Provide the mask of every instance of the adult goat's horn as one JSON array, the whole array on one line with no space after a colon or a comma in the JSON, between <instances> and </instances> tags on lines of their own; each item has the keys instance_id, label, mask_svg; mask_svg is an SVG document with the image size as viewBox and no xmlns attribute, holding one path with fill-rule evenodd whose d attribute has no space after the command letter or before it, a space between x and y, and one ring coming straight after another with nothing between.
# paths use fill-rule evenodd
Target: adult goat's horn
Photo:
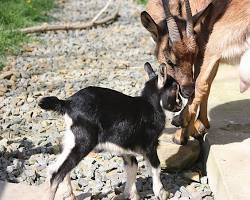
<instances>
[{"instance_id":1,"label":"adult goat's horn","mask_svg":"<svg viewBox=\"0 0 250 200\"><path fill-rule=\"evenodd\" d=\"M176 23L173 17L170 12L169 7L169 0L162 0L164 11L166 16L166 20L169 33L169 36L172 43L177 41L181 39L179 31Z\"/></svg>"},{"instance_id":2,"label":"adult goat's horn","mask_svg":"<svg viewBox=\"0 0 250 200\"><path fill-rule=\"evenodd\" d=\"M187 36L189 37L193 36L194 32L193 33L194 29L193 24L192 13L190 5L189 0L185 0L186 13L187 17L186 15L187 18L186 31Z\"/></svg>"}]
</instances>

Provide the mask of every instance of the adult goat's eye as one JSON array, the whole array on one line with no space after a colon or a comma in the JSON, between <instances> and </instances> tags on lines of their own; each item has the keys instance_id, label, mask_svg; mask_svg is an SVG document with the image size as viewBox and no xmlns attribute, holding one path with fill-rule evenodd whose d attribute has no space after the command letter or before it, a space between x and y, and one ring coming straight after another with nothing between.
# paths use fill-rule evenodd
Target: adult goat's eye
<instances>
[{"instance_id":1,"label":"adult goat's eye","mask_svg":"<svg viewBox=\"0 0 250 200\"><path fill-rule=\"evenodd\" d=\"M169 59L168 61L167 59L167 64L171 66L172 68L177 66L175 65L177 64L175 64Z\"/></svg>"}]
</instances>

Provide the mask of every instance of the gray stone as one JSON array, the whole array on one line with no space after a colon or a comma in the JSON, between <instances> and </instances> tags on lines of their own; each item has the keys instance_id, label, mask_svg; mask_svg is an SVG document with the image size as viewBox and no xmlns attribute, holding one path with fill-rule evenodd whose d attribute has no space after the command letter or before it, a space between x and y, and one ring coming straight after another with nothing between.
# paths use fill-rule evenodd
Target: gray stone
<instances>
[{"instance_id":1,"label":"gray stone","mask_svg":"<svg viewBox=\"0 0 250 200\"><path fill-rule=\"evenodd\" d=\"M15 168L14 166L7 166L6 170L8 173L12 173Z\"/></svg>"},{"instance_id":2,"label":"gray stone","mask_svg":"<svg viewBox=\"0 0 250 200\"><path fill-rule=\"evenodd\" d=\"M8 139L4 138L0 140L0 148L6 148L8 144Z\"/></svg>"},{"instance_id":3,"label":"gray stone","mask_svg":"<svg viewBox=\"0 0 250 200\"><path fill-rule=\"evenodd\" d=\"M174 195L174 197L179 198L181 197L182 193L180 191L176 191Z\"/></svg>"},{"instance_id":4,"label":"gray stone","mask_svg":"<svg viewBox=\"0 0 250 200\"><path fill-rule=\"evenodd\" d=\"M183 186L181 186L180 189L180 191L183 197L191 197L191 195L189 191Z\"/></svg>"},{"instance_id":5,"label":"gray stone","mask_svg":"<svg viewBox=\"0 0 250 200\"><path fill-rule=\"evenodd\" d=\"M191 198L187 197L182 197L178 200L189 200Z\"/></svg>"},{"instance_id":6,"label":"gray stone","mask_svg":"<svg viewBox=\"0 0 250 200\"><path fill-rule=\"evenodd\" d=\"M202 184L208 184L208 180L207 176L205 176L201 178L200 181Z\"/></svg>"},{"instance_id":7,"label":"gray stone","mask_svg":"<svg viewBox=\"0 0 250 200\"><path fill-rule=\"evenodd\" d=\"M78 182L79 186L83 188L84 187L88 185L88 181L86 179L82 178L78 179Z\"/></svg>"}]
</instances>

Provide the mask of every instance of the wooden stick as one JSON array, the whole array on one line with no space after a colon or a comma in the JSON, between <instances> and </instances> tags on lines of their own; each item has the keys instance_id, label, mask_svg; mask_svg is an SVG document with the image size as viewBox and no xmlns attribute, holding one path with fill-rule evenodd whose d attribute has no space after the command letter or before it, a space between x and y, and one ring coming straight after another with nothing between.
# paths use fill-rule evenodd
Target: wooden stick
<instances>
[{"instance_id":1,"label":"wooden stick","mask_svg":"<svg viewBox=\"0 0 250 200\"><path fill-rule=\"evenodd\" d=\"M102 14L109 6L112 1L113 0L108 0L108 1L104 7L103 6L103 10L102 8L101 10L91 21L91 22L95 22Z\"/></svg>"},{"instance_id":2,"label":"wooden stick","mask_svg":"<svg viewBox=\"0 0 250 200\"><path fill-rule=\"evenodd\" d=\"M78 22L63 24L54 25L46 24L20 29L21 32L26 33L46 32L49 31L68 30L85 29L90 28L95 26L109 23L116 20L118 18L119 14L119 10L120 6L118 6L118 7L114 13L112 15L105 18L97 21L97 18L106 10L102 9L90 22L81 23L83 22ZM107 1L109 2L105 5L109 4L110 1Z\"/></svg>"}]
</instances>

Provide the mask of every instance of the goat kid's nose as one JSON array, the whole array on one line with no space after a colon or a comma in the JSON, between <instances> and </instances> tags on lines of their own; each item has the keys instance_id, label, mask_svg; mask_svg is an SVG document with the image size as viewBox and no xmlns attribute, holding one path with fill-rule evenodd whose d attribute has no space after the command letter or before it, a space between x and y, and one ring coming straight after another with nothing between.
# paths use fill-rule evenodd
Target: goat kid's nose
<instances>
[{"instance_id":1,"label":"goat kid's nose","mask_svg":"<svg viewBox=\"0 0 250 200\"><path fill-rule=\"evenodd\" d=\"M192 96L194 92L195 86L193 83L191 84L186 86L182 86L181 89L181 94L184 98L188 98Z\"/></svg>"}]
</instances>

